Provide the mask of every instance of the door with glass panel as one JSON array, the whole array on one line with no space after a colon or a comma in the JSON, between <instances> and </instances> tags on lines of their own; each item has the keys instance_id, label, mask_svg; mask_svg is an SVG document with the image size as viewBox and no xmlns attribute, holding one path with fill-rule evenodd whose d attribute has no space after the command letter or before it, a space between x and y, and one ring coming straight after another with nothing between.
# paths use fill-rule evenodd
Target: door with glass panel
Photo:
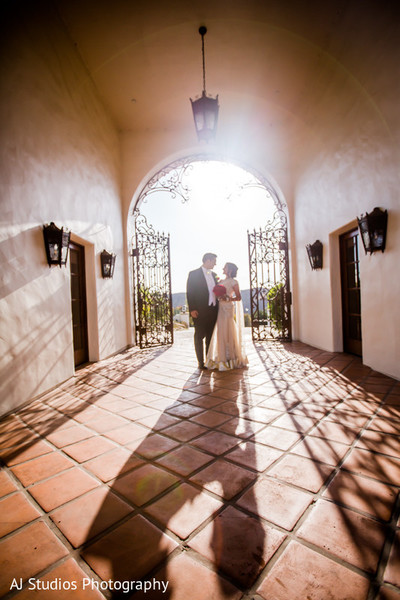
<instances>
[{"instance_id":1,"label":"door with glass panel","mask_svg":"<svg viewBox=\"0 0 400 600\"><path fill-rule=\"evenodd\" d=\"M357 228L344 234L340 237L341 271L342 305L343 333L343 351L362 356L361 310L359 256L359 233Z\"/></svg>"}]
</instances>

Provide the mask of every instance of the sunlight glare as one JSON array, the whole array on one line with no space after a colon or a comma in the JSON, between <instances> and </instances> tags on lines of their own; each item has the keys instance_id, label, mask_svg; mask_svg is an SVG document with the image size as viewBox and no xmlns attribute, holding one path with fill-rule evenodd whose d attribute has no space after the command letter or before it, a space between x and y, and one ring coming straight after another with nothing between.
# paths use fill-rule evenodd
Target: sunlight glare
<instances>
[{"instance_id":1,"label":"sunlight glare","mask_svg":"<svg viewBox=\"0 0 400 600\"><path fill-rule=\"evenodd\" d=\"M171 192L163 192L152 194L140 207L140 211L156 231L162 231L170 234L172 282L172 293L185 292L188 271L200 267L202 257L205 252L214 252L218 256L215 270L220 277L225 262L235 262L239 268L237 277L242 289L249 289L249 265L247 231L263 227L272 216L276 209L273 200L265 188L253 187L259 182L252 174L237 166L217 161L193 162L182 183L189 188L189 201L184 204L178 195L174 198Z\"/></svg>"}]
</instances>

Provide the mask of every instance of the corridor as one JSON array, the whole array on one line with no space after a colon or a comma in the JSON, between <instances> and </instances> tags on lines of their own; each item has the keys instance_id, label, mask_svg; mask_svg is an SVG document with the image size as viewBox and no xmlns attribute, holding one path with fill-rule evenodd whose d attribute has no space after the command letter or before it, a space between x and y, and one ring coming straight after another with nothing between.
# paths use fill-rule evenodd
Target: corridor
<instances>
[{"instance_id":1,"label":"corridor","mask_svg":"<svg viewBox=\"0 0 400 600\"><path fill-rule=\"evenodd\" d=\"M80 599L123 598L186 600L400 600L400 383L365 367L356 356L322 351L301 343L252 343L247 329L247 348L250 364L248 369L222 373L197 370L191 331L177 332L174 346L147 350L133 348L109 359L78 370L74 378L0 421L0 456L3 464L0 476L0 597L21 599Z\"/></svg>"}]
</instances>

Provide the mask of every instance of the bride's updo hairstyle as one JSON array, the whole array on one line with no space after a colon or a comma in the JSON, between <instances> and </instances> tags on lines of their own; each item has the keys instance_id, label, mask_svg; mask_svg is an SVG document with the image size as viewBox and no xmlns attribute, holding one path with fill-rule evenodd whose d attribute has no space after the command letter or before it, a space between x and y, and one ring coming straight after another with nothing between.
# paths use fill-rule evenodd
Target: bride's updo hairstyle
<instances>
[{"instance_id":1,"label":"bride's updo hairstyle","mask_svg":"<svg viewBox=\"0 0 400 600\"><path fill-rule=\"evenodd\" d=\"M237 274L238 268L234 263L227 262L226 265L228 272L229 277L234 278L235 278Z\"/></svg>"}]
</instances>

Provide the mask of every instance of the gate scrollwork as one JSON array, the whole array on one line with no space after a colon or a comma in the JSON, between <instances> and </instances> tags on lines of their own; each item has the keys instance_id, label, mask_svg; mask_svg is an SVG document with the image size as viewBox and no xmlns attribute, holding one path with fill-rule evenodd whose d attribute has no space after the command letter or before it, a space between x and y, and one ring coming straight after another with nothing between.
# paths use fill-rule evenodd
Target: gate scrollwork
<instances>
[{"instance_id":1,"label":"gate scrollwork","mask_svg":"<svg viewBox=\"0 0 400 600\"><path fill-rule=\"evenodd\" d=\"M171 289L170 246L169 236L155 231L153 227L147 223L146 218L136 209L134 213L135 221L135 230L132 253L133 263L133 279L136 292L134 305L136 341L142 348L165 345L173 343L173 315Z\"/></svg>"},{"instance_id":2,"label":"gate scrollwork","mask_svg":"<svg viewBox=\"0 0 400 600\"><path fill-rule=\"evenodd\" d=\"M284 341L291 341L291 323L290 310L291 298L289 280L287 221L285 211L279 208L264 228L248 233L250 280L250 288L252 335L254 341L265 341L273 339Z\"/></svg>"}]
</instances>

